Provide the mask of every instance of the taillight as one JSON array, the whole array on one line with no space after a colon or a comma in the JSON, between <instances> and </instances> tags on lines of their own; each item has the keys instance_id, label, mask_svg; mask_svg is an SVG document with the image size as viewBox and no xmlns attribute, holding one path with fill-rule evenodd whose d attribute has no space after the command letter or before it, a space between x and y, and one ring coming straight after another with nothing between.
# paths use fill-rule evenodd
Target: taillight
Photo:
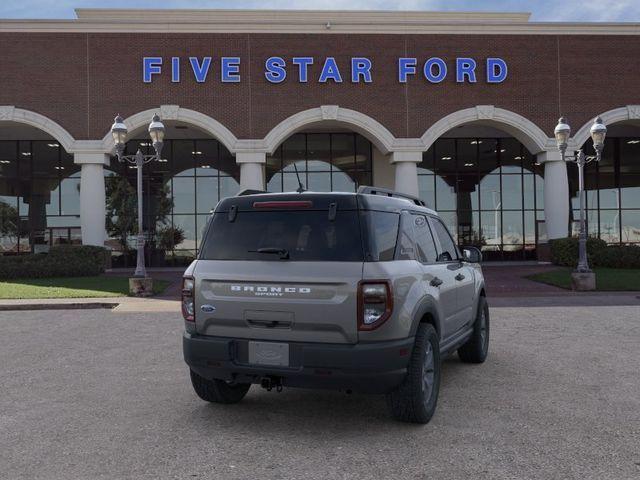
<instances>
[{"instance_id":1,"label":"taillight","mask_svg":"<svg viewBox=\"0 0 640 480\"><path fill-rule=\"evenodd\" d=\"M377 328L385 322L391 315L393 308L393 296L390 282L387 280L370 280L359 282L358 295L358 330L372 330Z\"/></svg>"},{"instance_id":2,"label":"taillight","mask_svg":"<svg viewBox=\"0 0 640 480\"><path fill-rule=\"evenodd\" d=\"M195 283L193 277L184 277L182 285L182 298L181 302L182 306L182 312L183 316L186 321L194 322L195 320L194 288Z\"/></svg>"}]
</instances>

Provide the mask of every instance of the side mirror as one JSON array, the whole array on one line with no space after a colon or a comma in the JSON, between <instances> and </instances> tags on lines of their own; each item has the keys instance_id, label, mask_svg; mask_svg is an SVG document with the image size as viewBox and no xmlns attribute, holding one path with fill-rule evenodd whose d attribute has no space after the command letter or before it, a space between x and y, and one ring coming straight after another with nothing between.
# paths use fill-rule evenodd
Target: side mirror
<instances>
[{"instance_id":1,"label":"side mirror","mask_svg":"<svg viewBox=\"0 0 640 480\"><path fill-rule=\"evenodd\" d=\"M471 263L482 263L482 254L480 250L476 247L472 246L463 247L463 257L464 261Z\"/></svg>"}]
</instances>

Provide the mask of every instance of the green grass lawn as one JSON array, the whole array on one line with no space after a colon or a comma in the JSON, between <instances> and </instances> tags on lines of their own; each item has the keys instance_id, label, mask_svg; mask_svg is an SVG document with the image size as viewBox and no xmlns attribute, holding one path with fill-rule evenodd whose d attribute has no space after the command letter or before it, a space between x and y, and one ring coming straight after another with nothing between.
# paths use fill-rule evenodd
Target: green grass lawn
<instances>
[{"instance_id":1,"label":"green grass lawn","mask_svg":"<svg viewBox=\"0 0 640 480\"><path fill-rule=\"evenodd\" d=\"M100 276L88 277L47 278L37 279L20 279L5 281L0 281L0 299L34 299L57 298L82 298L127 296L129 292L128 277ZM154 294L162 293L170 283L169 281L154 279Z\"/></svg>"},{"instance_id":2,"label":"green grass lawn","mask_svg":"<svg viewBox=\"0 0 640 480\"><path fill-rule=\"evenodd\" d=\"M596 278L596 288L600 291L640 291L640 269L623 269L601 268L595 268ZM527 276L529 279L543 283L552 285L567 289L571 289L571 273L574 268L559 268L559 269Z\"/></svg>"}]
</instances>

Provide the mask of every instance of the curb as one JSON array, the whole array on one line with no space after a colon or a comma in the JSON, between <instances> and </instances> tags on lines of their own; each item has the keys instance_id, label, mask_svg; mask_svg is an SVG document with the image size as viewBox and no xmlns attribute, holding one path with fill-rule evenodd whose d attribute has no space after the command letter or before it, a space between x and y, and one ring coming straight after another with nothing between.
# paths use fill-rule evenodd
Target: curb
<instances>
[{"instance_id":1,"label":"curb","mask_svg":"<svg viewBox=\"0 0 640 480\"><path fill-rule=\"evenodd\" d=\"M7 304L0 304L0 311L17 311L40 310L69 310L74 309L78 310L83 309L112 309L118 306L119 302L84 302L86 303L77 302L75 303L52 303L48 304L44 303L36 304L38 303L30 304L17 304L13 305Z\"/></svg>"}]
</instances>

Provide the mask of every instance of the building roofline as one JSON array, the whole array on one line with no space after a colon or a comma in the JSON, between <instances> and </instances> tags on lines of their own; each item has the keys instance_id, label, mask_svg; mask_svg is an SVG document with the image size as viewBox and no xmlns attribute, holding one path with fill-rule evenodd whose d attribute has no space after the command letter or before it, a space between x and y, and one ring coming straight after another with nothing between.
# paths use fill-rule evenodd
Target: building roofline
<instances>
[{"instance_id":1,"label":"building roofline","mask_svg":"<svg viewBox=\"0 0 640 480\"><path fill-rule=\"evenodd\" d=\"M0 19L0 32L118 33L250 33L379 34L468 34L491 35L636 35L640 34L640 23L529 22L530 13L390 11L280 10L214 10L76 9L77 19Z\"/></svg>"},{"instance_id":2,"label":"building roofline","mask_svg":"<svg viewBox=\"0 0 640 480\"><path fill-rule=\"evenodd\" d=\"M322 20L328 17L338 17L347 22L366 22L385 23L390 21L397 22L432 22L436 23L447 22L479 22L486 21L503 23L508 22L528 22L532 13L524 12L506 12L450 11L366 10L303 10L287 9L283 10L261 9L123 9L78 8L74 10L78 20L112 20L129 21L132 17L136 19L146 18L150 21L182 21L199 23L206 22L214 22L237 21L243 22L262 21L274 21L288 23L299 20L308 21L315 21Z\"/></svg>"}]
</instances>

